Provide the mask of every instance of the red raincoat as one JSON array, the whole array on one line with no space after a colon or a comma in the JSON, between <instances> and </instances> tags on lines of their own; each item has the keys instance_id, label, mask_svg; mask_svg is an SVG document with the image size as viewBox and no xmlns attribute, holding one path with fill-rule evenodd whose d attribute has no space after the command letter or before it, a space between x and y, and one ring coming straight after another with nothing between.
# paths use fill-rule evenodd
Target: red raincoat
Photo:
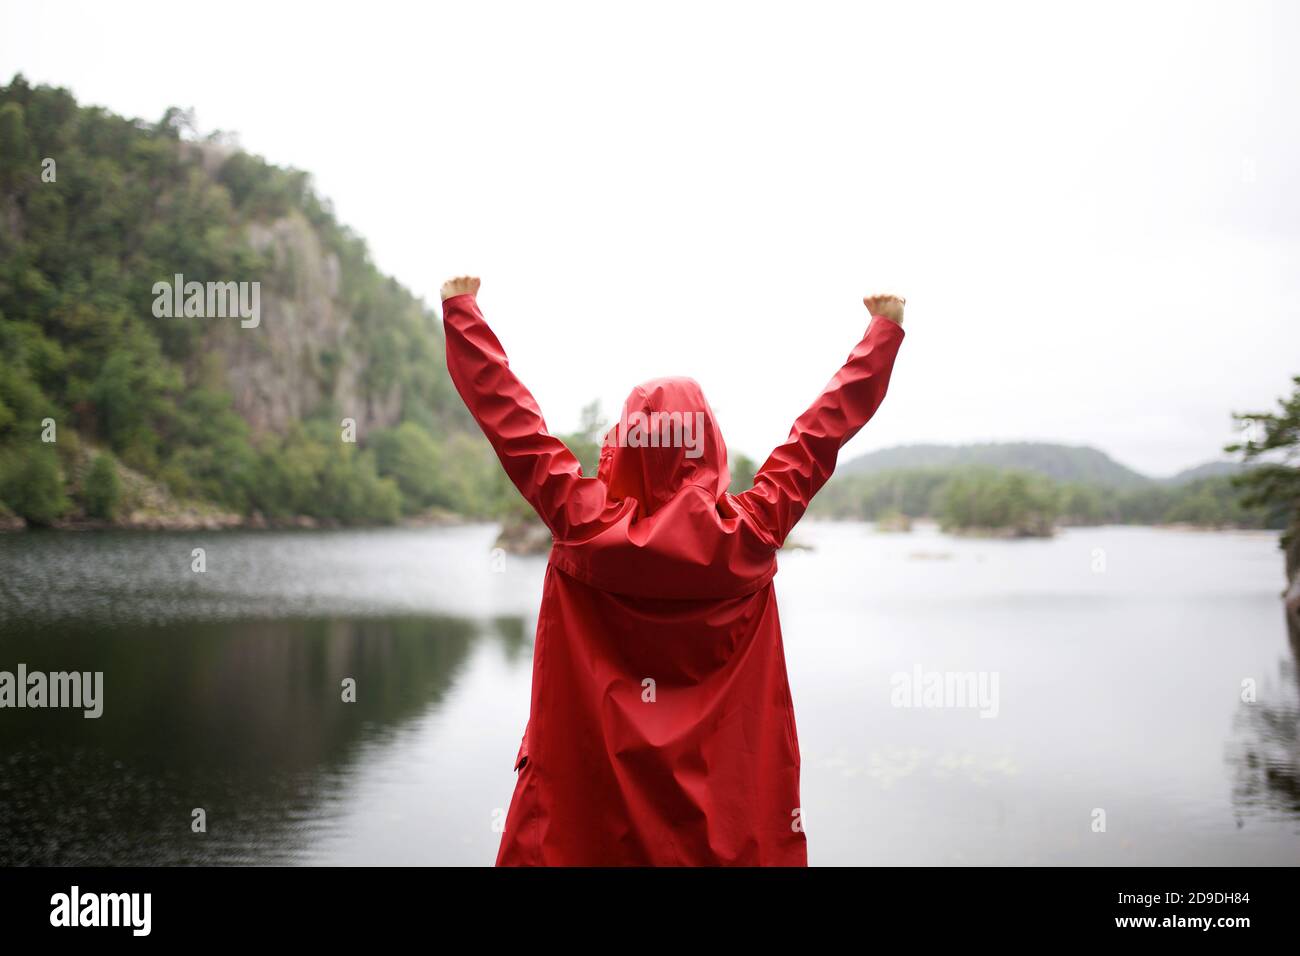
<instances>
[{"instance_id":1,"label":"red raincoat","mask_svg":"<svg viewBox=\"0 0 1300 956\"><path fill-rule=\"evenodd\" d=\"M602 450L597 477L583 477L579 461L546 427L537 403L513 372L471 294L461 294L443 302L448 366L454 383L514 483L554 534L534 646L531 711L516 763L518 777L497 860L498 865L807 865L799 795L800 757L773 585L777 550L835 467L839 449L873 416L884 395L904 330L889 320L875 317L847 361L758 472L752 489L731 496L726 446L700 386L689 378L656 379L634 389Z\"/></svg>"}]
</instances>

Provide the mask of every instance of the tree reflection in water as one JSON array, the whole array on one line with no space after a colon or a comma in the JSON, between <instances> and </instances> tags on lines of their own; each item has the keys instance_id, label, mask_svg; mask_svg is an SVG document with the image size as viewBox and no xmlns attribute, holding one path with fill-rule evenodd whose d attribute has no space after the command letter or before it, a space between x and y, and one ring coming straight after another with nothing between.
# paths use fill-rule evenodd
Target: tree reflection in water
<instances>
[{"instance_id":1,"label":"tree reflection in water","mask_svg":"<svg viewBox=\"0 0 1300 956\"><path fill-rule=\"evenodd\" d=\"M1260 683L1256 702L1241 702L1233 723L1233 737L1229 745L1228 760L1234 767L1233 803L1241 827L1253 816L1300 816L1300 664L1300 619L1288 613L1288 627L1291 656L1279 659L1278 671L1274 678Z\"/></svg>"}]
</instances>

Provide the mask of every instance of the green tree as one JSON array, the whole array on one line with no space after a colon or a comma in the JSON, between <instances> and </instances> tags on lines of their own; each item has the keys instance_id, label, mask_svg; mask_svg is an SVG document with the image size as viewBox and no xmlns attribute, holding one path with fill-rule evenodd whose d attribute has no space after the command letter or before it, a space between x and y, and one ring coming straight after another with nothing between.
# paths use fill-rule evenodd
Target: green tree
<instances>
[{"instance_id":1,"label":"green tree","mask_svg":"<svg viewBox=\"0 0 1300 956\"><path fill-rule=\"evenodd\" d=\"M35 157L31 147L22 106L15 102L0 103L0 186L9 186L26 177L38 175Z\"/></svg>"},{"instance_id":2,"label":"green tree","mask_svg":"<svg viewBox=\"0 0 1300 956\"><path fill-rule=\"evenodd\" d=\"M83 496L85 510L89 517L112 521L116 516L121 497L121 484L116 465L111 456L99 453L94 459L84 481Z\"/></svg>"},{"instance_id":3,"label":"green tree","mask_svg":"<svg viewBox=\"0 0 1300 956\"><path fill-rule=\"evenodd\" d=\"M1055 487L1050 480L1038 474L1019 471L997 471L977 467L955 476L943 487L940 502L940 522L944 530L1005 532L1021 536L1041 536L1050 534L1058 514L1059 501Z\"/></svg>"},{"instance_id":4,"label":"green tree","mask_svg":"<svg viewBox=\"0 0 1300 956\"><path fill-rule=\"evenodd\" d=\"M582 465L584 475L588 477L595 476L598 470L600 453L605 429L604 417L598 400L594 400L581 409L579 429L573 433L562 437L566 444L579 460Z\"/></svg>"},{"instance_id":5,"label":"green tree","mask_svg":"<svg viewBox=\"0 0 1300 956\"><path fill-rule=\"evenodd\" d=\"M730 463L730 483L729 490L731 494L740 494L753 486L757 469L756 463L746 455L738 453Z\"/></svg>"},{"instance_id":6,"label":"green tree","mask_svg":"<svg viewBox=\"0 0 1300 956\"><path fill-rule=\"evenodd\" d=\"M1081 482L1072 482L1060 487L1060 512L1064 521L1077 525L1092 525L1101 524L1111 516L1101 489Z\"/></svg>"},{"instance_id":7,"label":"green tree","mask_svg":"<svg viewBox=\"0 0 1300 956\"><path fill-rule=\"evenodd\" d=\"M42 444L31 446L27 450L10 449L0 462L0 497L14 513L24 518L32 525L42 526L51 524L68 510L69 503L64 490L64 483L58 458L51 446Z\"/></svg>"},{"instance_id":8,"label":"green tree","mask_svg":"<svg viewBox=\"0 0 1300 956\"><path fill-rule=\"evenodd\" d=\"M1300 573L1300 376L1294 376L1292 395L1278 400L1278 412L1235 413L1234 417L1243 428L1244 440L1227 446L1226 451L1240 453L1244 462L1253 463L1253 467L1234 479L1235 484L1243 492L1242 503L1247 507L1261 507L1280 515L1287 524L1281 543L1287 555L1287 574L1293 578Z\"/></svg>"},{"instance_id":9,"label":"green tree","mask_svg":"<svg viewBox=\"0 0 1300 956\"><path fill-rule=\"evenodd\" d=\"M378 472L394 479L403 496L403 509L409 513L440 503L448 505L450 496L447 492L443 473L444 463L437 442L425 429L413 422L405 422L397 427L377 433L373 441Z\"/></svg>"}]
</instances>

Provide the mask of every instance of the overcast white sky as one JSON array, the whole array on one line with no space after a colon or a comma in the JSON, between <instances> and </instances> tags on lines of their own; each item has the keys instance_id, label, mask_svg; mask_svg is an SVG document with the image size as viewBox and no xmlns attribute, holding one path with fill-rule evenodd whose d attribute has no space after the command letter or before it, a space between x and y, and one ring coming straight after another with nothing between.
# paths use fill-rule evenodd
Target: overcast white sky
<instances>
[{"instance_id":1,"label":"overcast white sky","mask_svg":"<svg viewBox=\"0 0 1300 956\"><path fill-rule=\"evenodd\" d=\"M961 4L561 4L19 3L0 2L0 77L67 86L83 102L154 120L170 105L195 108L201 129L235 131L245 149L311 172L341 218L369 240L377 264L433 303L443 277L466 271L483 276L482 307L557 431L575 427L581 405L598 397L611 415L633 383L662 374L691 374L704 385L731 446L761 459L840 363L863 330L863 293L898 290L908 297L907 337L884 408L846 453L908 442L1042 439L1096 445L1130 466L1161 474L1216 457L1231 433L1230 411L1272 406L1300 370L1300 5L1283 3Z\"/></svg>"}]
</instances>

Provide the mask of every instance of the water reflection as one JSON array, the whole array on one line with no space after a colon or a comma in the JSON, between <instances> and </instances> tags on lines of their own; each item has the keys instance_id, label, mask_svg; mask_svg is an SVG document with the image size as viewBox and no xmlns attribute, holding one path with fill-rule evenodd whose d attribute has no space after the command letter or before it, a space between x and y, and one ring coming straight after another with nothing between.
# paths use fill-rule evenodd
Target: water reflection
<instances>
[{"instance_id":1,"label":"water reflection","mask_svg":"<svg viewBox=\"0 0 1300 956\"><path fill-rule=\"evenodd\" d=\"M104 671L104 717L86 721L79 711L0 711L0 863L491 864L514 781L513 762L528 712L532 641L545 559L491 560L494 526L358 531L171 534L0 535L0 669ZM1300 860L1297 641L1279 621L1277 536L1126 528L1071 529L1049 541L1012 542L948 538L926 527L900 537L855 524L807 523L799 535L812 549L783 557L777 583L803 757L802 796L813 864L1279 864ZM892 705L891 674L922 669L1000 674L999 716ZM1239 703L1239 682L1259 678L1258 702ZM1089 827L1093 807L1106 808L1109 830L1099 835ZM192 809L207 810L208 833L190 833ZM344 677L357 679L357 703L339 700ZM190 571L191 549L206 548L207 572ZM1108 556L1105 574L1094 569L1098 548Z\"/></svg>"},{"instance_id":2,"label":"water reflection","mask_svg":"<svg viewBox=\"0 0 1300 956\"><path fill-rule=\"evenodd\" d=\"M1277 674L1261 684L1257 701L1241 703L1235 716L1228 758L1235 771L1233 802L1241 827L1251 818L1300 817L1300 665L1300 631L1293 617L1288 615L1289 635L1292 657L1279 659Z\"/></svg>"},{"instance_id":3,"label":"water reflection","mask_svg":"<svg viewBox=\"0 0 1300 956\"><path fill-rule=\"evenodd\" d=\"M0 834L0 864L292 862L302 855L332 814L323 810L346 789L356 757L368 739L399 734L404 723L438 708L456 683L475 640L499 641L508 657L527 656L523 620L505 617L478 625L465 619L439 617L348 620L301 620L133 628L55 627L39 634L0 633L5 667L22 660L30 670L104 671L104 714L97 720L85 720L79 711L9 710L0 724ZM206 810L209 832L199 837L190 832L192 809ZM341 702L341 682L356 679L356 703Z\"/></svg>"}]
</instances>

